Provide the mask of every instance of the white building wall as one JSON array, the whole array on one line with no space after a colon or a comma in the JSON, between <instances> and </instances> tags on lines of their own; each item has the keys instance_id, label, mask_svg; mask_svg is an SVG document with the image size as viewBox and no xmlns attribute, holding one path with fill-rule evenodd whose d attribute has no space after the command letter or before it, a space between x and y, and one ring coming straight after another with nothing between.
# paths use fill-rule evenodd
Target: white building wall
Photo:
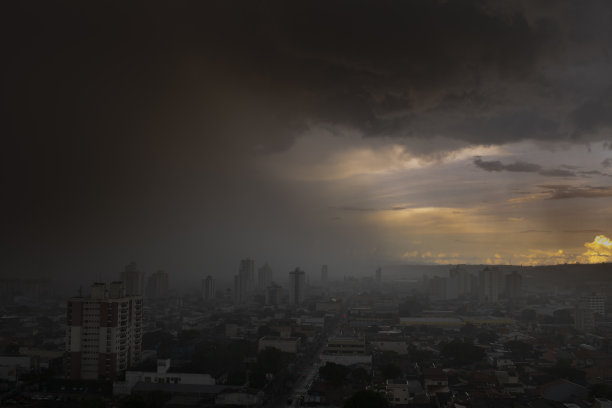
<instances>
[{"instance_id":1,"label":"white building wall","mask_svg":"<svg viewBox=\"0 0 612 408\"><path fill-rule=\"evenodd\" d=\"M154 372L132 371L126 371L125 376L125 381L117 381L113 383L113 395L126 395L131 394L133 387L139 382L184 384L199 385L215 385L215 380L210 374L190 373L164 373Z\"/></svg>"},{"instance_id":2,"label":"white building wall","mask_svg":"<svg viewBox=\"0 0 612 408\"><path fill-rule=\"evenodd\" d=\"M321 354L320 358L322 362L330 362L347 366L358 364L372 364L372 355L364 355L356 354L352 355L332 354Z\"/></svg>"}]
</instances>

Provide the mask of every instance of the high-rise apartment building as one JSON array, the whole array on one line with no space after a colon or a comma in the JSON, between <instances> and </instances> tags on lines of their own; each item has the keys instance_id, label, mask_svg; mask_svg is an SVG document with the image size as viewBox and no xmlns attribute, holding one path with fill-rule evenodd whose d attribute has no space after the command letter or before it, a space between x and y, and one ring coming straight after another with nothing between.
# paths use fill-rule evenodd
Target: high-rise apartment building
<instances>
[{"instance_id":1,"label":"high-rise apartment building","mask_svg":"<svg viewBox=\"0 0 612 408\"><path fill-rule=\"evenodd\" d=\"M146 294L147 298L152 299L157 299L164 298L168 296L168 273L162 270L159 270L151 275L148 280Z\"/></svg>"},{"instance_id":2,"label":"high-rise apartment building","mask_svg":"<svg viewBox=\"0 0 612 408\"><path fill-rule=\"evenodd\" d=\"M273 277L273 273L271 268L268 264L267 261L263 266L258 269L258 289L261 290L265 290L272 281Z\"/></svg>"},{"instance_id":3,"label":"high-rise apartment building","mask_svg":"<svg viewBox=\"0 0 612 408\"><path fill-rule=\"evenodd\" d=\"M271 282L269 286L266 289L266 305L274 306L278 306L281 302L282 290L281 286L277 285L275 282Z\"/></svg>"},{"instance_id":4,"label":"high-rise apartment building","mask_svg":"<svg viewBox=\"0 0 612 408\"><path fill-rule=\"evenodd\" d=\"M328 265L324 264L326 265L322 265L321 272L321 283L324 285L326 285L328 281Z\"/></svg>"},{"instance_id":5,"label":"high-rise apartment building","mask_svg":"<svg viewBox=\"0 0 612 408\"><path fill-rule=\"evenodd\" d=\"M499 300L500 289L502 278L500 269L485 267L479 274L479 301L487 303L497 303Z\"/></svg>"},{"instance_id":6,"label":"high-rise apartment building","mask_svg":"<svg viewBox=\"0 0 612 408\"><path fill-rule=\"evenodd\" d=\"M522 275L516 271L513 271L512 273L505 276L505 289L506 297L511 300L515 300L521 296L522 286Z\"/></svg>"},{"instance_id":7,"label":"high-rise apartment building","mask_svg":"<svg viewBox=\"0 0 612 408\"><path fill-rule=\"evenodd\" d=\"M305 279L305 272L297 268L289 273L289 299L291 305L298 305L302 303L304 299Z\"/></svg>"},{"instance_id":8,"label":"high-rise apartment building","mask_svg":"<svg viewBox=\"0 0 612 408\"><path fill-rule=\"evenodd\" d=\"M238 273L234 279L234 299L237 304L241 304L247 302L251 296L254 289L254 272L255 268L253 259L244 259L240 261Z\"/></svg>"},{"instance_id":9,"label":"high-rise apartment building","mask_svg":"<svg viewBox=\"0 0 612 408\"><path fill-rule=\"evenodd\" d=\"M594 314L598 314L604 317L605 313L605 300L604 296L594 293L582 297L580 301L580 305L582 308L591 310Z\"/></svg>"},{"instance_id":10,"label":"high-rise apartment building","mask_svg":"<svg viewBox=\"0 0 612 408\"><path fill-rule=\"evenodd\" d=\"M204 301L208 301L213 299L215 294L215 282L213 277L209 275L204 279L202 281L202 298Z\"/></svg>"},{"instance_id":11,"label":"high-rise apartment building","mask_svg":"<svg viewBox=\"0 0 612 408\"><path fill-rule=\"evenodd\" d=\"M575 328L578 330L587 332L592 330L595 326L595 322L594 313L591 309L583 307L585 305L578 305L575 310L574 319L575 324Z\"/></svg>"},{"instance_id":12,"label":"high-rise apartment building","mask_svg":"<svg viewBox=\"0 0 612 408\"><path fill-rule=\"evenodd\" d=\"M471 291L471 275L465 266L466 265L457 265L449 270L449 274L447 282L447 299L453 299L469 295Z\"/></svg>"},{"instance_id":13,"label":"high-rise apartment building","mask_svg":"<svg viewBox=\"0 0 612 408\"><path fill-rule=\"evenodd\" d=\"M109 285L102 283L96 283L92 285L89 297L75 297L68 300L67 305L67 329L65 363L66 377L72 379L107 380L114 380L120 372L139 362L141 357L142 337L143 301L142 296L126 296L124 284L120 282L113 282Z\"/></svg>"},{"instance_id":14,"label":"high-rise apartment building","mask_svg":"<svg viewBox=\"0 0 612 408\"><path fill-rule=\"evenodd\" d=\"M428 288L427 292L429 296L432 300L447 300L447 291L448 279L445 277L433 276L428 282Z\"/></svg>"},{"instance_id":15,"label":"high-rise apartment building","mask_svg":"<svg viewBox=\"0 0 612 408\"><path fill-rule=\"evenodd\" d=\"M126 266L124 271L121 272L120 280L125 284L125 290L127 295L144 295L144 273L138 270L136 263L132 262Z\"/></svg>"}]
</instances>

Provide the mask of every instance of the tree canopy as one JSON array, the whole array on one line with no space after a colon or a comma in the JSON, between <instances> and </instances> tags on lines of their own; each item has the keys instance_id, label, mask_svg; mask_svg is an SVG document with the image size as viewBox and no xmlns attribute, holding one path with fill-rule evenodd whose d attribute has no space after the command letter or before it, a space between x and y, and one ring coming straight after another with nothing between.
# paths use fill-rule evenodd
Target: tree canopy
<instances>
[{"instance_id":1,"label":"tree canopy","mask_svg":"<svg viewBox=\"0 0 612 408\"><path fill-rule=\"evenodd\" d=\"M511 340L505 344L506 348L512 353L512 357L516 359L523 360L527 358L531 358L536 356L537 352L534 350L532 345L519 340Z\"/></svg>"},{"instance_id":2,"label":"tree canopy","mask_svg":"<svg viewBox=\"0 0 612 408\"><path fill-rule=\"evenodd\" d=\"M275 374L279 372L283 367L283 353L279 349L271 347L266 347L264 350L260 351L258 355L257 364L261 371L265 373L270 373Z\"/></svg>"},{"instance_id":3,"label":"tree canopy","mask_svg":"<svg viewBox=\"0 0 612 408\"><path fill-rule=\"evenodd\" d=\"M402 369L396 364L394 363L390 363L385 365L381 367L381 373L385 380L386 379L393 379L402 377L403 373Z\"/></svg>"},{"instance_id":4,"label":"tree canopy","mask_svg":"<svg viewBox=\"0 0 612 408\"><path fill-rule=\"evenodd\" d=\"M389 402L385 396L377 392L369 390L365 390L357 392L347 399L344 405L344 408L386 408L390 407Z\"/></svg>"},{"instance_id":5,"label":"tree canopy","mask_svg":"<svg viewBox=\"0 0 612 408\"><path fill-rule=\"evenodd\" d=\"M464 342L456 339L442 346L441 355L444 359L448 360L454 365L467 365L482 360L486 354L483 349L468 342Z\"/></svg>"},{"instance_id":6,"label":"tree canopy","mask_svg":"<svg viewBox=\"0 0 612 408\"><path fill-rule=\"evenodd\" d=\"M327 362L325 365L319 368L319 373L321 377L333 385L342 385L346 377L350 371L349 367L331 362Z\"/></svg>"}]
</instances>

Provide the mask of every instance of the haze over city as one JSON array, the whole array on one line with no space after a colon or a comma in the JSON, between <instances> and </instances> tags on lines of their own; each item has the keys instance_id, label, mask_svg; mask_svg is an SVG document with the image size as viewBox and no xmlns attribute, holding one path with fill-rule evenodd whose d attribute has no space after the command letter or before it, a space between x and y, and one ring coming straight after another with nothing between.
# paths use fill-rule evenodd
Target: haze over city
<instances>
[{"instance_id":1,"label":"haze over city","mask_svg":"<svg viewBox=\"0 0 612 408\"><path fill-rule=\"evenodd\" d=\"M164 2L19 0L0 2L0 103L0 406L44 408L612 408L612 0L328 0L168 1Z\"/></svg>"},{"instance_id":2,"label":"haze over city","mask_svg":"<svg viewBox=\"0 0 612 408\"><path fill-rule=\"evenodd\" d=\"M297 267L316 272L324 262L339 276L368 274L379 265L424 264L522 264L595 263L612 261L612 97L610 4L606 1L565 1L424 1L345 4L324 2L193 2L139 6L121 3L94 4L18 2L2 5L3 54L2 187L2 276L46 276L68 281L78 276L84 283L112 278L133 259L146 271L165 269L180 283L207 274L231 278L241 259L249 257L285 272Z\"/></svg>"}]
</instances>

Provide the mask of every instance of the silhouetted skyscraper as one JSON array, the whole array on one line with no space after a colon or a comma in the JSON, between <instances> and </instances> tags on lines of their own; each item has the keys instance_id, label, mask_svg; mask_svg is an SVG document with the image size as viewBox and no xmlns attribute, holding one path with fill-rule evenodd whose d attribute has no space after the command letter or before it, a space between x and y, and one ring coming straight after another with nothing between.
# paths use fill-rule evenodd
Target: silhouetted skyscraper
<instances>
[{"instance_id":1,"label":"silhouetted skyscraper","mask_svg":"<svg viewBox=\"0 0 612 408\"><path fill-rule=\"evenodd\" d=\"M254 260L250 259L244 259L240 261L238 275L235 276L234 281L234 296L235 302L239 304L247 302L252 294L254 287Z\"/></svg>"},{"instance_id":2,"label":"silhouetted skyscraper","mask_svg":"<svg viewBox=\"0 0 612 408\"><path fill-rule=\"evenodd\" d=\"M280 304L281 302L282 288L274 282L271 282L269 286L266 289L266 305L276 306Z\"/></svg>"},{"instance_id":3,"label":"silhouetted skyscraper","mask_svg":"<svg viewBox=\"0 0 612 408\"><path fill-rule=\"evenodd\" d=\"M138 270L135 262L132 262L126 266L124 271L121 273L120 280L124 282L126 294L129 295L144 295L144 273Z\"/></svg>"},{"instance_id":4,"label":"silhouetted skyscraper","mask_svg":"<svg viewBox=\"0 0 612 408\"><path fill-rule=\"evenodd\" d=\"M522 288L522 275L517 272L518 271L513 271L512 273L505 276L505 284L506 290L505 288L506 295L509 299L514 300L520 297Z\"/></svg>"},{"instance_id":5,"label":"silhouetted skyscraper","mask_svg":"<svg viewBox=\"0 0 612 408\"><path fill-rule=\"evenodd\" d=\"M245 259L241 261L239 269L239 275L240 275L245 288L246 292L250 292L254 289L255 279L255 265L254 260L250 259Z\"/></svg>"},{"instance_id":6,"label":"silhouetted skyscraper","mask_svg":"<svg viewBox=\"0 0 612 408\"><path fill-rule=\"evenodd\" d=\"M464 265L458 265L449 270L449 275L447 281L447 299L456 299L456 298L469 295L471 291L472 281L472 276Z\"/></svg>"},{"instance_id":7,"label":"silhouetted skyscraper","mask_svg":"<svg viewBox=\"0 0 612 408\"><path fill-rule=\"evenodd\" d=\"M495 303L499 301L499 289L501 285L501 281L502 279L500 270L496 268L491 268L487 267L479 272L479 300L482 302L491 303Z\"/></svg>"},{"instance_id":8,"label":"silhouetted skyscraper","mask_svg":"<svg viewBox=\"0 0 612 408\"><path fill-rule=\"evenodd\" d=\"M271 283L273 278L272 274L272 270L268 264L267 261L263 266L258 269L258 287L261 291L262 290L266 289L270 283Z\"/></svg>"},{"instance_id":9,"label":"silhouetted skyscraper","mask_svg":"<svg viewBox=\"0 0 612 408\"><path fill-rule=\"evenodd\" d=\"M328 265L324 264L326 265L322 265L321 272L321 282L323 285L327 284L328 280Z\"/></svg>"},{"instance_id":10,"label":"silhouetted skyscraper","mask_svg":"<svg viewBox=\"0 0 612 408\"><path fill-rule=\"evenodd\" d=\"M164 270L159 270L151 275L148 280L147 284L146 297L152 299L156 299L163 298L168 296L168 275Z\"/></svg>"},{"instance_id":11,"label":"silhouetted skyscraper","mask_svg":"<svg viewBox=\"0 0 612 408\"><path fill-rule=\"evenodd\" d=\"M294 305L298 305L302 303L304 299L305 279L305 272L297 268L293 271L289 272L289 290L290 304Z\"/></svg>"},{"instance_id":12,"label":"silhouetted skyscraper","mask_svg":"<svg viewBox=\"0 0 612 408\"><path fill-rule=\"evenodd\" d=\"M208 275L205 279L202 280L202 298L204 301L208 301L213 299L214 298L215 286L215 282L212 276Z\"/></svg>"}]
</instances>

